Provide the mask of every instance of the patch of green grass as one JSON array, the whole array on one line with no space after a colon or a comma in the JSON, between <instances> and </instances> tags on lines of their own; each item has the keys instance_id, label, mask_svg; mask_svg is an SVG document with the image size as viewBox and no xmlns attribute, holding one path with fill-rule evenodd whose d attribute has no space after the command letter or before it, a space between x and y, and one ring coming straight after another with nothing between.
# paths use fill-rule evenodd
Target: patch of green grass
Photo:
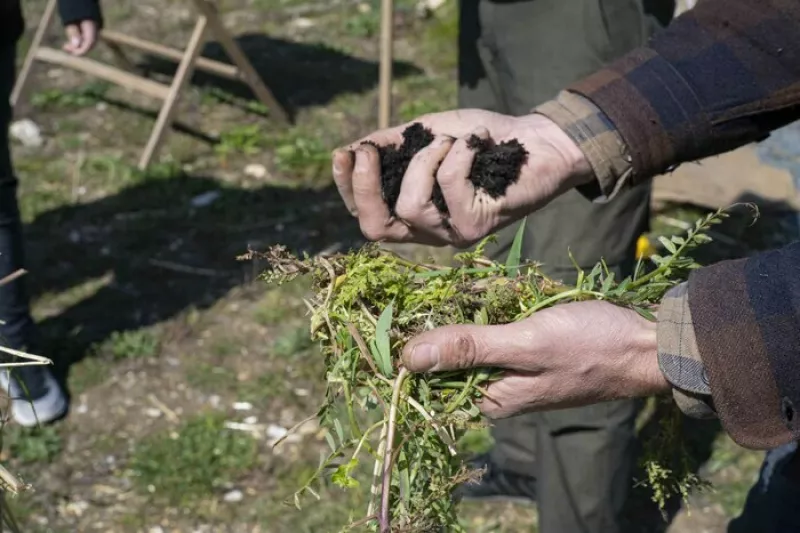
<instances>
[{"instance_id":1,"label":"patch of green grass","mask_svg":"<svg viewBox=\"0 0 800 533\"><path fill-rule=\"evenodd\" d=\"M287 358L291 356L307 350L313 346L314 344L310 336L309 330L307 325L297 326L292 326L287 324L286 328L275 340L273 345L272 352L275 356L282 358Z\"/></svg>"},{"instance_id":2,"label":"patch of green grass","mask_svg":"<svg viewBox=\"0 0 800 533\"><path fill-rule=\"evenodd\" d=\"M224 416L217 414L204 414L191 419L178 429L153 435L145 439L137 446L131 459L130 466L137 489L144 493L152 494L155 499L163 500L175 505L188 507L212 495L223 485L232 481L249 470L255 465L257 454L256 440L244 433L224 428Z\"/></svg>"},{"instance_id":3,"label":"patch of green grass","mask_svg":"<svg viewBox=\"0 0 800 533\"><path fill-rule=\"evenodd\" d=\"M265 146L267 141L265 133L261 124L248 124L233 127L221 133L218 144L215 147L215 152L223 159L235 154L249 155L253 155L261 151Z\"/></svg>"},{"instance_id":4,"label":"patch of green grass","mask_svg":"<svg viewBox=\"0 0 800 533\"><path fill-rule=\"evenodd\" d=\"M330 163L330 153L332 148L327 146L318 137L294 130L286 134L277 137L271 143L273 149L275 165L280 171L299 178L312 179L328 171Z\"/></svg>"},{"instance_id":5,"label":"patch of green grass","mask_svg":"<svg viewBox=\"0 0 800 533\"><path fill-rule=\"evenodd\" d=\"M186 376L188 384L193 387L208 392L217 392L231 390L236 388L238 381L235 371L227 367L203 362L194 362L187 369Z\"/></svg>"},{"instance_id":6,"label":"patch of green grass","mask_svg":"<svg viewBox=\"0 0 800 533\"><path fill-rule=\"evenodd\" d=\"M7 449L11 458L25 464L34 463L50 462L59 455L63 447L63 439L54 426L46 426L38 428L25 428L18 426L6 426L3 431L2 437L3 447Z\"/></svg>"},{"instance_id":7,"label":"patch of green grass","mask_svg":"<svg viewBox=\"0 0 800 533\"><path fill-rule=\"evenodd\" d=\"M345 29L346 33L353 37L360 38L369 38L377 34L380 28L380 12L369 5L369 9L358 12L347 18L345 24Z\"/></svg>"},{"instance_id":8,"label":"patch of green grass","mask_svg":"<svg viewBox=\"0 0 800 533\"><path fill-rule=\"evenodd\" d=\"M267 290L255 308L254 313L254 319L262 325L271 326L287 321L287 316L303 316L306 311L301 299L303 294L308 290L308 284L301 278L289 283Z\"/></svg>"},{"instance_id":9,"label":"patch of green grass","mask_svg":"<svg viewBox=\"0 0 800 533\"><path fill-rule=\"evenodd\" d=\"M264 104L257 100L241 98L219 88L211 87L201 91L201 103L208 105L215 105L221 103L242 108L252 113L260 115L264 117L269 116L269 108Z\"/></svg>"},{"instance_id":10,"label":"patch of green grass","mask_svg":"<svg viewBox=\"0 0 800 533\"><path fill-rule=\"evenodd\" d=\"M252 403L257 406L262 406L267 400L285 395L289 389L286 377L281 370L276 370L267 372L249 380L239 382L238 390L236 391L238 400Z\"/></svg>"},{"instance_id":11,"label":"patch of green grass","mask_svg":"<svg viewBox=\"0 0 800 533\"><path fill-rule=\"evenodd\" d=\"M93 106L105 96L111 86L110 83L99 80L93 81L79 88L67 90L56 88L46 89L35 93L31 96L30 101L33 106L42 109L64 109L73 110Z\"/></svg>"},{"instance_id":12,"label":"patch of green grass","mask_svg":"<svg viewBox=\"0 0 800 533\"><path fill-rule=\"evenodd\" d=\"M426 24L424 29L421 33L420 45L422 49L419 53L428 59L439 70L446 71L455 69L457 65L457 48L459 28L457 2L446 2L434 15L433 19Z\"/></svg>"},{"instance_id":13,"label":"patch of green grass","mask_svg":"<svg viewBox=\"0 0 800 533\"><path fill-rule=\"evenodd\" d=\"M70 391L74 394L78 394L102 383L108 378L110 371L108 362L98 358L89 355L78 363L70 367L69 383Z\"/></svg>"},{"instance_id":14,"label":"patch of green grass","mask_svg":"<svg viewBox=\"0 0 800 533\"><path fill-rule=\"evenodd\" d=\"M132 359L152 358L158 355L160 348L160 340L157 334L151 330L143 329L130 331L115 332L99 347L99 351L103 354L107 354L117 361Z\"/></svg>"}]
</instances>

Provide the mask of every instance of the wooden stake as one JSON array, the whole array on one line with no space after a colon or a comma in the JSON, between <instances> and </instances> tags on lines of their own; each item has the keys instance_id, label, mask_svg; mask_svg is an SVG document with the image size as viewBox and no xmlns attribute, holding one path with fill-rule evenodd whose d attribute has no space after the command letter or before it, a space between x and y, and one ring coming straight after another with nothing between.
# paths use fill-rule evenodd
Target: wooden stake
<instances>
[{"instance_id":1,"label":"wooden stake","mask_svg":"<svg viewBox=\"0 0 800 533\"><path fill-rule=\"evenodd\" d=\"M380 130L388 127L390 122L392 102L391 101L393 54L393 0L381 0L381 24L380 47L379 95L379 117L378 126Z\"/></svg>"},{"instance_id":2,"label":"wooden stake","mask_svg":"<svg viewBox=\"0 0 800 533\"><path fill-rule=\"evenodd\" d=\"M44 14L40 21L23 63L23 65L17 77L17 80L11 94L10 101L12 107L16 106L29 78L31 68L33 63L36 58L36 54L51 23L56 9L57 0L49 0L45 8Z\"/></svg>"},{"instance_id":3,"label":"wooden stake","mask_svg":"<svg viewBox=\"0 0 800 533\"><path fill-rule=\"evenodd\" d=\"M180 63L176 74L150 137L138 164L139 170L145 170L158 151L164 134L171 124L178 99L185 85L190 79L195 66L195 62L204 40L208 19L204 16L199 16L184 56Z\"/></svg>"}]
</instances>

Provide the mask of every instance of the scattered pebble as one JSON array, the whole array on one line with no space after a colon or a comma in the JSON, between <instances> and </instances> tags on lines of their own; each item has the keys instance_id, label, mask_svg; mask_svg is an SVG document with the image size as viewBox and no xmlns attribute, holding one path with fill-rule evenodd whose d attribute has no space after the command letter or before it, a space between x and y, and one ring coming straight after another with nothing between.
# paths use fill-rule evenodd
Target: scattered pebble
<instances>
[{"instance_id":1,"label":"scattered pebble","mask_svg":"<svg viewBox=\"0 0 800 533\"><path fill-rule=\"evenodd\" d=\"M162 411L154 407L150 407L145 409L145 413L147 417L154 418L158 418L162 416Z\"/></svg>"},{"instance_id":2,"label":"scattered pebble","mask_svg":"<svg viewBox=\"0 0 800 533\"><path fill-rule=\"evenodd\" d=\"M217 408L220 406L221 400L220 396L218 395L212 395L208 397L208 402L213 408Z\"/></svg>"},{"instance_id":3,"label":"scattered pebble","mask_svg":"<svg viewBox=\"0 0 800 533\"><path fill-rule=\"evenodd\" d=\"M302 388L298 388L294 390L295 395L299 396L300 397L305 397L309 395L309 391L306 389Z\"/></svg>"},{"instance_id":4,"label":"scattered pebble","mask_svg":"<svg viewBox=\"0 0 800 533\"><path fill-rule=\"evenodd\" d=\"M268 174L267 168L263 164L248 164L244 169L245 175L258 179L265 178Z\"/></svg>"},{"instance_id":5,"label":"scattered pebble","mask_svg":"<svg viewBox=\"0 0 800 533\"><path fill-rule=\"evenodd\" d=\"M256 416L248 416L242 421L246 424L251 424L249 425L256 424L258 420Z\"/></svg>"},{"instance_id":6,"label":"scattered pebble","mask_svg":"<svg viewBox=\"0 0 800 533\"><path fill-rule=\"evenodd\" d=\"M235 402L233 405L233 409L239 411L248 411L252 409L253 407L251 403L247 402Z\"/></svg>"},{"instance_id":7,"label":"scattered pebble","mask_svg":"<svg viewBox=\"0 0 800 533\"><path fill-rule=\"evenodd\" d=\"M150 528L149 527L148 533L164 533L164 529L160 526L154 526Z\"/></svg>"},{"instance_id":8,"label":"scattered pebble","mask_svg":"<svg viewBox=\"0 0 800 533\"><path fill-rule=\"evenodd\" d=\"M243 492L237 489L230 491L224 495L223 500L229 503L234 503L241 502L244 498Z\"/></svg>"},{"instance_id":9,"label":"scattered pebble","mask_svg":"<svg viewBox=\"0 0 800 533\"><path fill-rule=\"evenodd\" d=\"M25 146L30 147L40 147L43 143L40 129L36 123L29 119L22 119L11 124L9 132L11 136L20 142Z\"/></svg>"},{"instance_id":10,"label":"scattered pebble","mask_svg":"<svg viewBox=\"0 0 800 533\"><path fill-rule=\"evenodd\" d=\"M194 197L190 202L193 207L205 207L212 204L214 202L221 196L221 192L218 190L211 190Z\"/></svg>"},{"instance_id":11,"label":"scattered pebble","mask_svg":"<svg viewBox=\"0 0 800 533\"><path fill-rule=\"evenodd\" d=\"M307 29L312 27L316 25L314 21L308 18L302 17L298 17L291 22L292 26L298 29Z\"/></svg>"}]
</instances>

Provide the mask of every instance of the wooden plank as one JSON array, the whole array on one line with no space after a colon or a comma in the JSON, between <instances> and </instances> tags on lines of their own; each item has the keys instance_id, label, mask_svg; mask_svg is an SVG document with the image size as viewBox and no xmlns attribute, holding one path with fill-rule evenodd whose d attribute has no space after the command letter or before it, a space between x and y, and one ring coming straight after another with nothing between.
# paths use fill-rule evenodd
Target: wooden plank
<instances>
[{"instance_id":1,"label":"wooden plank","mask_svg":"<svg viewBox=\"0 0 800 533\"><path fill-rule=\"evenodd\" d=\"M144 40L139 38L126 35L119 32L108 30L103 30L101 36L104 40L118 44L127 46L164 58L179 61L183 58L184 52L170 47ZM230 79L238 81L244 81L244 77L236 66L228 64L202 57L198 57L195 64L196 69L201 70Z\"/></svg>"},{"instance_id":2,"label":"wooden plank","mask_svg":"<svg viewBox=\"0 0 800 533\"><path fill-rule=\"evenodd\" d=\"M196 24L184 55L178 67L177 72L169 89L169 93L160 112L153 130L138 165L141 170L145 170L158 151L164 135L171 124L177 102L184 87L191 77L201 47L203 43L208 21L205 16L200 16Z\"/></svg>"},{"instance_id":3,"label":"wooden plank","mask_svg":"<svg viewBox=\"0 0 800 533\"><path fill-rule=\"evenodd\" d=\"M388 127L390 122L392 101L391 93L392 87L393 43L393 17L394 13L393 4L393 0L381 0L381 23L380 46L379 94L379 113L378 126L380 130Z\"/></svg>"},{"instance_id":4,"label":"wooden plank","mask_svg":"<svg viewBox=\"0 0 800 533\"><path fill-rule=\"evenodd\" d=\"M234 64L238 67L245 81L260 101L269 108L270 112L283 123L289 123L289 116L265 85L245 54L222 23L215 5L208 0L193 0L199 11L207 18L212 32Z\"/></svg>"},{"instance_id":5,"label":"wooden plank","mask_svg":"<svg viewBox=\"0 0 800 533\"><path fill-rule=\"evenodd\" d=\"M164 100L169 96L170 90L168 86L93 60L83 57L77 57L64 52L47 47L40 47L35 54L35 58L42 61L71 68L105 80L129 89L140 92L152 97Z\"/></svg>"},{"instance_id":6,"label":"wooden plank","mask_svg":"<svg viewBox=\"0 0 800 533\"><path fill-rule=\"evenodd\" d=\"M43 15L40 21L19 73L10 97L10 102L12 107L16 106L29 78L32 66L45 35L52 21L58 0L49 0L47 4Z\"/></svg>"}]
</instances>

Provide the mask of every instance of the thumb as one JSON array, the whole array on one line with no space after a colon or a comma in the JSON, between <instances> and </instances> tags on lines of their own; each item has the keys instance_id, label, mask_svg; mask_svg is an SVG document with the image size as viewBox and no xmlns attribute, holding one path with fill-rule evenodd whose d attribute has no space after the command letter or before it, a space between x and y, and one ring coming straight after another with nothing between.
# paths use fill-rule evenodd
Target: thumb
<instances>
[{"instance_id":1,"label":"thumb","mask_svg":"<svg viewBox=\"0 0 800 533\"><path fill-rule=\"evenodd\" d=\"M501 366L517 353L519 335L514 324L494 326L461 325L447 326L425 332L412 339L404 348L403 359L405 365L411 372L428 372L456 370L485 366Z\"/></svg>"}]
</instances>

